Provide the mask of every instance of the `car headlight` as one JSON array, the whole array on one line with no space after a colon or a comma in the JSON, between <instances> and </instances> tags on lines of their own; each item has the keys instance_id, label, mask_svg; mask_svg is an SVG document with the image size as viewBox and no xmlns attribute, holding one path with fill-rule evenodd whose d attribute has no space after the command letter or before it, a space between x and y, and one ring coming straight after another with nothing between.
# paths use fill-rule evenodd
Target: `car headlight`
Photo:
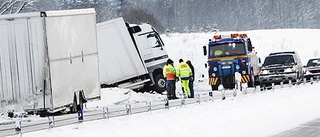
<instances>
[{"instance_id":1,"label":"car headlight","mask_svg":"<svg viewBox=\"0 0 320 137\"><path fill-rule=\"evenodd\" d=\"M242 74L246 74L246 71L244 70L243 69Z\"/></svg>"},{"instance_id":2,"label":"car headlight","mask_svg":"<svg viewBox=\"0 0 320 137\"><path fill-rule=\"evenodd\" d=\"M236 65L236 69L240 69L240 66L238 65Z\"/></svg>"},{"instance_id":3,"label":"car headlight","mask_svg":"<svg viewBox=\"0 0 320 137\"><path fill-rule=\"evenodd\" d=\"M215 67L214 66L213 71L217 71L217 67Z\"/></svg>"},{"instance_id":4,"label":"car headlight","mask_svg":"<svg viewBox=\"0 0 320 137\"><path fill-rule=\"evenodd\" d=\"M293 69L291 68L287 68L283 71L286 73L294 72L293 71Z\"/></svg>"},{"instance_id":5,"label":"car headlight","mask_svg":"<svg viewBox=\"0 0 320 137\"><path fill-rule=\"evenodd\" d=\"M271 73L267 70L263 70L262 69L261 74L268 74Z\"/></svg>"}]
</instances>

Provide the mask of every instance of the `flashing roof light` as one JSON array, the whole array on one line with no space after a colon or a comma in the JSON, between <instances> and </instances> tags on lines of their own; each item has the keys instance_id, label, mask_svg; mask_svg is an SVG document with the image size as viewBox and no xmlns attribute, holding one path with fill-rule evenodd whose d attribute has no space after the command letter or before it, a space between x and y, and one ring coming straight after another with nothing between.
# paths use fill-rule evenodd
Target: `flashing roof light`
<instances>
[{"instance_id":1,"label":"flashing roof light","mask_svg":"<svg viewBox=\"0 0 320 137\"><path fill-rule=\"evenodd\" d=\"M246 38L247 36L247 34L243 33L244 34L233 33L235 34L231 34L231 38L235 38L239 37L242 38Z\"/></svg>"},{"instance_id":2,"label":"flashing roof light","mask_svg":"<svg viewBox=\"0 0 320 137\"><path fill-rule=\"evenodd\" d=\"M231 38L235 38L239 36L239 34L237 33L233 33L235 34L231 34Z\"/></svg>"},{"instance_id":3,"label":"flashing roof light","mask_svg":"<svg viewBox=\"0 0 320 137\"><path fill-rule=\"evenodd\" d=\"M247 38L247 34L243 33L244 34L233 33L230 35L214 35L214 37L213 38L217 40L219 39L226 38Z\"/></svg>"},{"instance_id":4,"label":"flashing roof light","mask_svg":"<svg viewBox=\"0 0 320 137\"><path fill-rule=\"evenodd\" d=\"M214 39L221 39L221 35L214 35Z\"/></svg>"},{"instance_id":5,"label":"flashing roof light","mask_svg":"<svg viewBox=\"0 0 320 137\"><path fill-rule=\"evenodd\" d=\"M241 38L246 38L247 36L248 35L244 33L239 35Z\"/></svg>"}]
</instances>

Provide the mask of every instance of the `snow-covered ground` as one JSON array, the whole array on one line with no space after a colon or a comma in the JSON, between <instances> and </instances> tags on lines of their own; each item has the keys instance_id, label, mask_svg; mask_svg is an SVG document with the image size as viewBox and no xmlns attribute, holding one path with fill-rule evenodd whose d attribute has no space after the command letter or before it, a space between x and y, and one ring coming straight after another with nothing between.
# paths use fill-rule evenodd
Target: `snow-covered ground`
<instances>
[{"instance_id":1,"label":"snow-covered ground","mask_svg":"<svg viewBox=\"0 0 320 137\"><path fill-rule=\"evenodd\" d=\"M320 82L318 83L289 87L281 89L272 90L245 94L240 93L234 98L228 98L225 100L216 100L213 102L203 102L200 104L192 104L181 107L177 107L149 112L102 120L84 122L79 125L72 125L46 130L22 134L26 137L63 136L81 136L85 137L90 136L135 137L171 137L200 136L209 137L213 136L240 137L248 137L269 136L295 127L301 124L320 117L320 93L318 90L320 87ZM284 30L259 30L245 31L251 39L253 46L262 60L271 52L282 51L292 51L294 50L298 52L304 64L306 64L309 58L320 57L320 43L317 36L320 36L320 30L294 29L286 29ZM213 37L214 33L195 33L185 34L175 33L161 36L165 43L170 58L177 62L181 58L185 60L191 60L196 70L196 78L195 87L196 93L200 90L210 90L207 80L206 69L203 67L206 62L206 58L203 54L203 46L207 45L209 38ZM126 100L119 92L127 92L127 90L111 89L104 89L102 92L102 98L100 101L89 103L89 107L110 105L115 99ZM165 97L163 95L143 93L137 93L131 92L131 97L127 102L133 102L136 100L154 100ZM181 92L180 84L177 82L177 92ZM205 77L203 82L199 82L203 73ZM115 96L119 94L119 97Z\"/></svg>"}]
</instances>

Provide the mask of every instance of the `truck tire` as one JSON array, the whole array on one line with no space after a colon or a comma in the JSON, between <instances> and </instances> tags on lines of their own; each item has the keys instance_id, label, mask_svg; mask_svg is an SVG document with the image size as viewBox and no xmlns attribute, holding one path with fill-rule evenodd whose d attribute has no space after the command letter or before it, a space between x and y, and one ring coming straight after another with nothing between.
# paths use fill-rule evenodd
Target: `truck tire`
<instances>
[{"instance_id":1,"label":"truck tire","mask_svg":"<svg viewBox=\"0 0 320 137\"><path fill-rule=\"evenodd\" d=\"M252 70L250 72L250 81L248 83L248 87L254 87L255 82L255 78Z\"/></svg>"},{"instance_id":2,"label":"truck tire","mask_svg":"<svg viewBox=\"0 0 320 137\"><path fill-rule=\"evenodd\" d=\"M154 78L155 83L152 89L158 93L162 94L162 91L163 93L166 89L166 83L164 78L162 74L157 74Z\"/></svg>"},{"instance_id":3,"label":"truck tire","mask_svg":"<svg viewBox=\"0 0 320 137\"><path fill-rule=\"evenodd\" d=\"M70 113L76 113L77 111L77 98L75 94L74 95L73 102L71 106L70 107Z\"/></svg>"},{"instance_id":4,"label":"truck tire","mask_svg":"<svg viewBox=\"0 0 320 137\"><path fill-rule=\"evenodd\" d=\"M212 91L217 90L218 90L218 85L211 85Z\"/></svg>"}]
</instances>

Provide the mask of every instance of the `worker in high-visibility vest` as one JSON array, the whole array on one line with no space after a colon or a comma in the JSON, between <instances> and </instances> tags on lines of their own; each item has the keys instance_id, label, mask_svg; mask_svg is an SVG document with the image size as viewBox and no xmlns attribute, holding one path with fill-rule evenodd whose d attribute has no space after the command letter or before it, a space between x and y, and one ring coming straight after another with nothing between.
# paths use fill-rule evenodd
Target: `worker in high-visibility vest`
<instances>
[{"instance_id":1,"label":"worker in high-visibility vest","mask_svg":"<svg viewBox=\"0 0 320 137\"><path fill-rule=\"evenodd\" d=\"M192 72L192 76L191 74L189 82L189 87L191 95L191 98L194 98L194 90L193 85L195 78L194 66L192 64L190 60L186 61L186 62L190 68Z\"/></svg>"},{"instance_id":2,"label":"worker in high-visibility vest","mask_svg":"<svg viewBox=\"0 0 320 137\"><path fill-rule=\"evenodd\" d=\"M179 64L177 68L177 77L180 77L181 82L181 86L183 91L185 95L186 96L190 98L191 96L189 85L189 81L191 76L192 76L192 72L188 64L187 64L182 60L184 59L180 59L179 62Z\"/></svg>"},{"instance_id":3,"label":"worker in high-visibility vest","mask_svg":"<svg viewBox=\"0 0 320 137\"><path fill-rule=\"evenodd\" d=\"M179 99L176 96L176 88L175 84L176 80L176 70L173 65L174 62L170 59L168 59L166 64L163 69L163 76L164 76L166 80L167 96L169 100L172 99Z\"/></svg>"}]
</instances>

